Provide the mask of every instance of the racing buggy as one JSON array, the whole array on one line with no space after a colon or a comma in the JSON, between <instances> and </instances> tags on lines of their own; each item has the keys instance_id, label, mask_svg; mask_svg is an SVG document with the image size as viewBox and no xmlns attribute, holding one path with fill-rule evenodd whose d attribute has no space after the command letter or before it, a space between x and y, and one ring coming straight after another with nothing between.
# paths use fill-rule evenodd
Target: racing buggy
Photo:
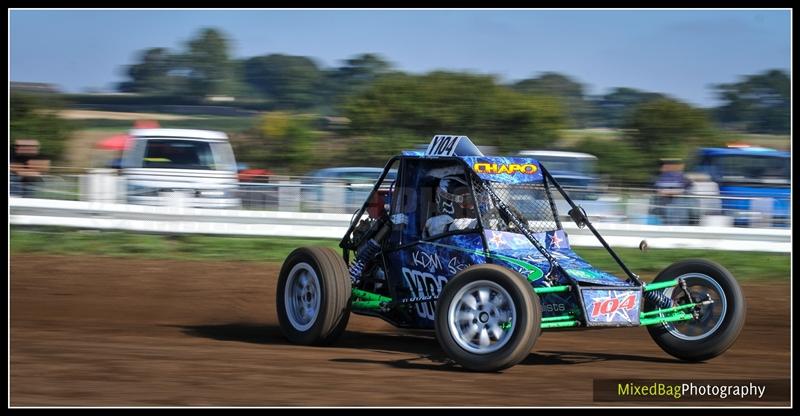
<instances>
[{"instance_id":1,"label":"racing buggy","mask_svg":"<svg viewBox=\"0 0 800 416\"><path fill-rule=\"evenodd\" d=\"M356 211L340 244L342 254L328 248L302 247L289 254L280 271L276 302L281 331L291 342L307 345L332 344L344 331L351 313L381 318L398 328L433 329L438 342L449 357L464 368L476 371L497 371L514 365L526 358L543 330L585 329L644 326L657 344L668 354L686 361L706 361L726 351L735 341L745 322L745 304L741 289L732 274L720 265L704 259L689 259L671 264L648 284L628 268L593 226L584 210L573 202L543 164L532 158L484 156L466 136L435 136L425 151L407 151L389 161L364 204ZM619 266L624 276L619 277L593 267L572 250L556 208L559 197L569 204L568 216L580 228L588 228ZM388 171L397 168L395 180L386 180Z\"/></svg>"}]
</instances>

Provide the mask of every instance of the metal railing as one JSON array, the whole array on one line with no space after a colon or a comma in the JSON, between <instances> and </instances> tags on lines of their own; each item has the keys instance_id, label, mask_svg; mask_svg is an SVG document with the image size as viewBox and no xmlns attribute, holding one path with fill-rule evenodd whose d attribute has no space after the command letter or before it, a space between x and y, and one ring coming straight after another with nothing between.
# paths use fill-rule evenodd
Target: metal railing
<instances>
[{"instance_id":1,"label":"metal railing","mask_svg":"<svg viewBox=\"0 0 800 416\"><path fill-rule=\"evenodd\" d=\"M312 213L254 210L204 209L170 206L150 206L100 202L66 201L12 197L9 202L9 224L24 226L51 226L106 230L121 230L152 233L255 236L267 237L275 236L340 239L349 227L352 216L347 214ZM646 239L650 248L657 249L684 248L787 253L791 251L791 233L789 229L692 226L662 226L612 223L596 223L596 228L612 247L638 247L642 240ZM601 243L586 229L581 229L566 221L563 225L569 234L570 245L576 247L598 247Z\"/></svg>"},{"instance_id":2,"label":"metal railing","mask_svg":"<svg viewBox=\"0 0 800 416\"><path fill-rule=\"evenodd\" d=\"M564 187L567 192L575 195L575 202L584 207L592 221L625 224L698 226L734 226L756 228L789 228L791 223L788 198L752 198L721 196L713 193L688 193L667 198L659 197L655 189L622 187L582 188ZM233 208L246 210L351 214L361 206L372 188L373 183L330 179L322 181L313 177L271 175L267 176L249 176L250 182L239 182L237 187L228 191L225 195L238 201ZM140 195L143 191L129 188L124 178L111 169L84 169L73 167L51 167L49 172L32 181L23 181L15 175L10 176L9 188L11 196L42 199L118 203L133 203L132 197ZM160 189L149 193L163 197L154 204L171 205L170 198L174 196L172 190ZM566 203L558 201L557 208L561 217L567 219Z\"/></svg>"}]
</instances>

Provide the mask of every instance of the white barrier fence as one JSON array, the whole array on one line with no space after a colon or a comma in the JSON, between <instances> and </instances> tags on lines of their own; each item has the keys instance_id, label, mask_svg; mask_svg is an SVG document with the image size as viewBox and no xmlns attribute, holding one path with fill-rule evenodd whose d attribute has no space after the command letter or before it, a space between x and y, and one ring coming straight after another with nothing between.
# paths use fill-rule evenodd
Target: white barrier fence
<instances>
[{"instance_id":1,"label":"white barrier fence","mask_svg":"<svg viewBox=\"0 0 800 416\"><path fill-rule=\"evenodd\" d=\"M344 214L208 209L180 207L148 206L95 202L51 200L12 197L9 201L9 223L15 225L60 226L78 228L136 231L140 232L254 236L271 236L321 238L341 238L349 225L351 215ZM609 223L596 223L595 227L612 247L638 247L642 240L646 240L649 248L684 248L787 253L791 251L791 229L767 229L691 226L663 226ZM565 222L563 226L569 234L572 246L600 247L601 245L587 229L578 229L574 224Z\"/></svg>"},{"instance_id":2,"label":"white barrier fence","mask_svg":"<svg viewBox=\"0 0 800 416\"><path fill-rule=\"evenodd\" d=\"M128 186L125 178L112 169L90 169L80 174L46 175L43 180L25 186L11 180L12 196L23 195L29 198L78 200L90 202L124 203L224 208L240 207L249 210L350 214L361 206L373 187L374 183L357 183L342 179L324 179L309 177L268 177L269 182L239 182L235 189L226 189L226 198L198 198L193 189L198 184L190 184L187 189L171 189L178 185L173 184L165 189L140 186ZM714 193L692 192L665 200L657 196L655 188L572 187L566 186L576 203L584 207L594 221L650 225L695 225L715 227L745 226L749 228L790 228L789 197L759 197L724 196ZM556 205L563 218L570 208L564 199L556 195Z\"/></svg>"}]
</instances>

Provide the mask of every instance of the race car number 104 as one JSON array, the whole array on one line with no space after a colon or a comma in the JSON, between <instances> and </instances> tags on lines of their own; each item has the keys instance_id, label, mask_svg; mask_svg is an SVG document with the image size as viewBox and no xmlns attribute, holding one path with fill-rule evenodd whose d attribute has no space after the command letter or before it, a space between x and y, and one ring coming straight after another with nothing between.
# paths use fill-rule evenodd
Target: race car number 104
<instances>
[{"instance_id":1,"label":"race car number 104","mask_svg":"<svg viewBox=\"0 0 800 416\"><path fill-rule=\"evenodd\" d=\"M432 140L426 152L426 155L433 156L451 156L456 148L458 143L462 136L448 136L436 135Z\"/></svg>"}]
</instances>

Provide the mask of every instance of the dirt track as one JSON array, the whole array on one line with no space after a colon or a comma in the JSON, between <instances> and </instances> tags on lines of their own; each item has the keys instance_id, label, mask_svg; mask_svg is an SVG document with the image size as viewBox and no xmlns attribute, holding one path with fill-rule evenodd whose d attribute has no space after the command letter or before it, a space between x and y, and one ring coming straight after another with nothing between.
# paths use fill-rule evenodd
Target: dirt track
<instances>
[{"instance_id":1,"label":"dirt track","mask_svg":"<svg viewBox=\"0 0 800 416\"><path fill-rule=\"evenodd\" d=\"M724 355L703 364L685 364L663 353L641 328L543 334L528 359L503 373L483 374L465 372L448 364L434 337L424 332L401 332L377 319L352 316L346 335L332 348L301 347L287 344L279 332L273 304L278 264L144 260L86 257L15 255L11 260L10 295L11 405L143 406L398 405L408 406L437 405L514 406L615 405L615 403L592 403L592 378L645 378L734 379L745 382L753 379L790 377L789 288L785 280L781 285L743 284L748 303L748 321L737 343ZM789 403L771 402L758 405L785 405Z\"/></svg>"}]
</instances>

